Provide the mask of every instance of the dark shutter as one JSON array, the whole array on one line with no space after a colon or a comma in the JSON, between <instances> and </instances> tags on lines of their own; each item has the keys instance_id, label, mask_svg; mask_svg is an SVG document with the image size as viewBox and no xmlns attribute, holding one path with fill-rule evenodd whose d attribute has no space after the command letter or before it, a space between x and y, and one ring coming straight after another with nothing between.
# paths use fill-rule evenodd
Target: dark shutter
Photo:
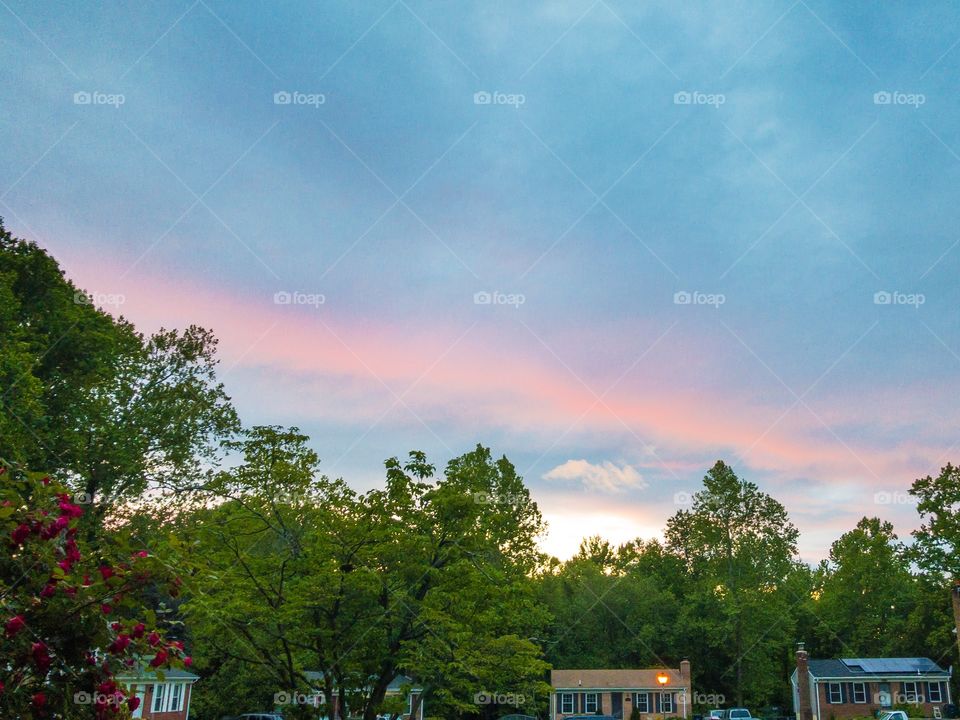
<instances>
[{"instance_id":1,"label":"dark shutter","mask_svg":"<svg viewBox=\"0 0 960 720\"><path fill-rule=\"evenodd\" d=\"M673 692L672 698L673 714L679 714L678 705L678 694Z\"/></svg>"},{"instance_id":2,"label":"dark shutter","mask_svg":"<svg viewBox=\"0 0 960 720\"><path fill-rule=\"evenodd\" d=\"M661 698L660 693L654 693L654 707L653 712L658 714L662 712L661 703Z\"/></svg>"}]
</instances>

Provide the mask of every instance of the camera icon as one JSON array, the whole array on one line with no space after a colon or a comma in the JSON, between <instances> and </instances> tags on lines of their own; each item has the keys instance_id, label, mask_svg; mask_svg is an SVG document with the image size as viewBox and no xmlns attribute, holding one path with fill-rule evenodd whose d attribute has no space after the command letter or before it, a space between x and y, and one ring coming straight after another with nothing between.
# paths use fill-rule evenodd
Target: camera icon
<instances>
[{"instance_id":1,"label":"camera icon","mask_svg":"<svg viewBox=\"0 0 960 720\"><path fill-rule=\"evenodd\" d=\"M92 96L90 92L84 91L79 91L73 94L73 100L74 104L81 105L87 105L91 104L92 100Z\"/></svg>"},{"instance_id":2,"label":"camera icon","mask_svg":"<svg viewBox=\"0 0 960 720\"><path fill-rule=\"evenodd\" d=\"M892 504L893 499L893 495L889 492L885 491L881 491L874 494L874 503L880 505L888 505Z\"/></svg>"},{"instance_id":3,"label":"camera icon","mask_svg":"<svg viewBox=\"0 0 960 720\"><path fill-rule=\"evenodd\" d=\"M673 99L674 104L681 105L687 105L691 104L692 100L692 96L690 92L685 91L681 91L674 94Z\"/></svg>"},{"instance_id":4,"label":"camera icon","mask_svg":"<svg viewBox=\"0 0 960 720\"><path fill-rule=\"evenodd\" d=\"M885 291L879 291L874 293L873 302L877 305L888 305L892 303L892 293Z\"/></svg>"},{"instance_id":5,"label":"camera icon","mask_svg":"<svg viewBox=\"0 0 960 720\"><path fill-rule=\"evenodd\" d=\"M474 93L473 98L474 104L479 105L489 105L492 101L492 97L490 93L486 91L479 91Z\"/></svg>"},{"instance_id":6,"label":"camera icon","mask_svg":"<svg viewBox=\"0 0 960 720\"><path fill-rule=\"evenodd\" d=\"M81 705L89 705L93 703L93 696L89 693L85 691L79 691L74 693L73 698L74 704Z\"/></svg>"},{"instance_id":7,"label":"camera icon","mask_svg":"<svg viewBox=\"0 0 960 720\"><path fill-rule=\"evenodd\" d=\"M686 291L679 291L673 294L673 300L674 304L681 305L686 305L691 304L692 300L692 296L690 292Z\"/></svg>"},{"instance_id":8,"label":"camera icon","mask_svg":"<svg viewBox=\"0 0 960 720\"><path fill-rule=\"evenodd\" d=\"M282 692L275 693L274 698L274 705L285 705L290 704L292 699L290 694L286 692Z\"/></svg>"},{"instance_id":9,"label":"camera icon","mask_svg":"<svg viewBox=\"0 0 960 720\"><path fill-rule=\"evenodd\" d=\"M279 91L274 93L273 97L273 101L275 105L287 105L292 103L292 97L291 93L284 91Z\"/></svg>"},{"instance_id":10,"label":"camera icon","mask_svg":"<svg viewBox=\"0 0 960 720\"><path fill-rule=\"evenodd\" d=\"M892 100L892 96L890 92L886 91L881 91L874 93L873 98L874 104L879 105L887 105L891 104Z\"/></svg>"},{"instance_id":11,"label":"camera icon","mask_svg":"<svg viewBox=\"0 0 960 720\"><path fill-rule=\"evenodd\" d=\"M683 507L690 506L693 502L693 498L692 494L686 491L681 491L674 494L673 499L675 505Z\"/></svg>"},{"instance_id":12,"label":"camera icon","mask_svg":"<svg viewBox=\"0 0 960 720\"><path fill-rule=\"evenodd\" d=\"M479 305L488 305L492 303L492 294L486 291L481 291L474 293L473 300L474 298L474 304Z\"/></svg>"},{"instance_id":13,"label":"camera icon","mask_svg":"<svg viewBox=\"0 0 960 720\"><path fill-rule=\"evenodd\" d=\"M292 293L285 291L279 291L274 293L273 300L274 304L281 305L288 305L292 303Z\"/></svg>"},{"instance_id":14,"label":"camera icon","mask_svg":"<svg viewBox=\"0 0 960 720\"><path fill-rule=\"evenodd\" d=\"M78 505L85 504L92 504L94 499L92 495L88 493L84 492L82 493L78 493L73 496L73 502Z\"/></svg>"},{"instance_id":15,"label":"camera icon","mask_svg":"<svg viewBox=\"0 0 960 720\"><path fill-rule=\"evenodd\" d=\"M474 703L480 705L486 705L491 703L491 697L489 693L483 691L475 693L474 698Z\"/></svg>"}]
</instances>

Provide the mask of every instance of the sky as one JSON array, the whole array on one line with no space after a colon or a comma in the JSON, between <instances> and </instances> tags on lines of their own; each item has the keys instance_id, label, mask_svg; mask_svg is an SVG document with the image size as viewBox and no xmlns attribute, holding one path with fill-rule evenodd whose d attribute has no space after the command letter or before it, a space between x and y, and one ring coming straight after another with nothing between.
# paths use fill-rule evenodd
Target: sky
<instances>
[{"instance_id":1,"label":"sky","mask_svg":"<svg viewBox=\"0 0 960 720\"><path fill-rule=\"evenodd\" d=\"M908 486L958 456L960 357L958 190L960 186L960 8L950 2L709 1L547 0L367 0L363 2L182 0L145 3L0 0L0 213L8 229L47 248L95 303L147 330L201 324L220 337L221 377L246 424L296 425L309 435L326 472L365 490L383 481L383 460L422 448L438 466L481 443L515 462L550 525L542 547L561 558L573 554L583 536L599 534L615 542L659 536L668 517L689 503L718 458L783 502L801 531L800 556L814 562L864 514L889 519L903 537L919 524Z\"/></svg>"}]
</instances>

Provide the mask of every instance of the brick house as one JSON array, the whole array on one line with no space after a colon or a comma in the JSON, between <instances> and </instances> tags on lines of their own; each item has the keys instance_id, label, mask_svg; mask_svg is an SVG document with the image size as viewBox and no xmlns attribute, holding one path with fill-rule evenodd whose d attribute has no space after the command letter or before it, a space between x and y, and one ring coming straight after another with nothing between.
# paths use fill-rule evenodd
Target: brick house
<instances>
[{"instance_id":1,"label":"brick house","mask_svg":"<svg viewBox=\"0 0 960 720\"><path fill-rule=\"evenodd\" d=\"M193 685L200 677L187 671L170 669L163 672L163 681L153 670L144 669L132 674L118 675L118 680L132 689L141 700L140 706L133 712L132 717L144 720L189 720L190 704Z\"/></svg>"},{"instance_id":2,"label":"brick house","mask_svg":"<svg viewBox=\"0 0 960 720\"><path fill-rule=\"evenodd\" d=\"M641 720L668 717L686 718L690 716L692 696L690 663L684 659L678 669L571 669L551 671L550 720L565 720L574 716L601 715L617 718L630 718L634 707L639 709Z\"/></svg>"},{"instance_id":3,"label":"brick house","mask_svg":"<svg viewBox=\"0 0 960 720\"><path fill-rule=\"evenodd\" d=\"M810 659L802 646L797 653L797 667L791 675L791 681L794 709L799 720L824 720L872 716L879 710L889 709L902 704L918 704L923 717L944 716L944 706L951 703L950 674L928 658L872 658Z\"/></svg>"}]
</instances>

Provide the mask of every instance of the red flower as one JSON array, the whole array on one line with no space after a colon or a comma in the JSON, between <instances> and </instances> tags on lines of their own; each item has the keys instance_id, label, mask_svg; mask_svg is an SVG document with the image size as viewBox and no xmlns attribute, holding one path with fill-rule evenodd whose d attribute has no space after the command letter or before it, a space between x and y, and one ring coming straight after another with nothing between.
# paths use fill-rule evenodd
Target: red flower
<instances>
[{"instance_id":1,"label":"red flower","mask_svg":"<svg viewBox=\"0 0 960 720\"><path fill-rule=\"evenodd\" d=\"M46 703L46 695L42 692L36 692L32 697L32 704L36 709L40 709L44 707Z\"/></svg>"},{"instance_id":2,"label":"red flower","mask_svg":"<svg viewBox=\"0 0 960 720\"><path fill-rule=\"evenodd\" d=\"M113 569L108 566L104 565L99 568L99 571L104 581L108 579L114 575Z\"/></svg>"},{"instance_id":3,"label":"red flower","mask_svg":"<svg viewBox=\"0 0 960 720\"><path fill-rule=\"evenodd\" d=\"M47 583L38 595L42 598L47 599L55 595L56 587L54 583Z\"/></svg>"},{"instance_id":4,"label":"red flower","mask_svg":"<svg viewBox=\"0 0 960 720\"><path fill-rule=\"evenodd\" d=\"M133 712L139 707L141 701L139 697L133 696L127 699L127 705L130 711Z\"/></svg>"},{"instance_id":5,"label":"red flower","mask_svg":"<svg viewBox=\"0 0 960 720\"><path fill-rule=\"evenodd\" d=\"M183 660L185 667L190 667L192 664L192 657L190 656L185 656Z\"/></svg>"},{"instance_id":6,"label":"red flower","mask_svg":"<svg viewBox=\"0 0 960 720\"><path fill-rule=\"evenodd\" d=\"M46 645L41 642L36 642L31 644L31 652L33 660L41 674L46 674L51 662Z\"/></svg>"},{"instance_id":7,"label":"red flower","mask_svg":"<svg viewBox=\"0 0 960 720\"><path fill-rule=\"evenodd\" d=\"M150 667L156 668L164 664L167 660L167 652L164 650L158 650L156 654L150 663Z\"/></svg>"},{"instance_id":8,"label":"red flower","mask_svg":"<svg viewBox=\"0 0 960 720\"><path fill-rule=\"evenodd\" d=\"M161 638L159 634L155 630L149 634L148 638L148 642L151 646L155 646L160 642Z\"/></svg>"},{"instance_id":9,"label":"red flower","mask_svg":"<svg viewBox=\"0 0 960 720\"><path fill-rule=\"evenodd\" d=\"M31 528L26 524L21 523L11 532L11 538L14 544L18 546L24 542L31 532Z\"/></svg>"},{"instance_id":10,"label":"red flower","mask_svg":"<svg viewBox=\"0 0 960 720\"><path fill-rule=\"evenodd\" d=\"M121 634L111 644L108 649L108 652L115 654L119 654L125 651L132 639L127 635Z\"/></svg>"},{"instance_id":11,"label":"red flower","mask_svg":"<svg viewBox=\"0 0 960 720\"><path fill-rule=\"evenodd\" d=\"M21 631L25 626L25 619L20 615L15 615L5 624L6 637L11 638Z\"/></svg>"},{"instance_id":12,"label":"red flower","mask_svg":"<svg viewBox=\"0 0 960 720\"><path fill-rule=\"evenodd\" d=\"M135 638L139 639L144 636L145 630L145 625L142 623L138 623L132 628L131 635Z\"/></svg>"},{"instance_id":13,"label":"red flower","mask_svg":"<svg viewBox=\"0 0 960 720\"><path fill-rule=\"evenodd\" d=\"M102 604L100 608L102 613L105 615L109 615L113 610L112 606L108 604Z\"/></svg>"}]
</instances>

